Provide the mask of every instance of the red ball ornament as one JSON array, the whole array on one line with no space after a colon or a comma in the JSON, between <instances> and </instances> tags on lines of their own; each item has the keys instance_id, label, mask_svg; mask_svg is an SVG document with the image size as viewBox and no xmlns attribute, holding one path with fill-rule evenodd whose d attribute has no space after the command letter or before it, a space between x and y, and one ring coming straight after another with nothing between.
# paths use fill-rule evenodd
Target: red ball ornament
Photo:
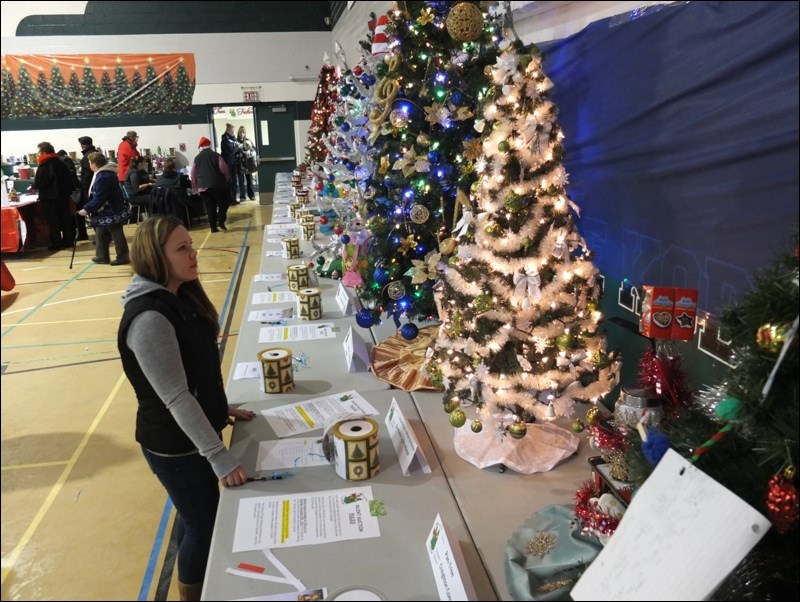
<instances>
[{"instance_id":1,"label":"red ball ornament","mask_svg":"<svg viewBox=\"0 0 800 602\"><path fill-rule=\"evenodd\" d=\"M797 526L800 515L800 502L797 489L791 481L782 475L775 475L768 482L768 488L766 499L767 514L779 534L786 534Z\"/></svg>"},{"instance_id":2,"label":"red ball ornament","mask_svg":"<svg viewBox=\"0 0 800 602\"><path fill-rule=\"evenodd\" d=\"M352 71L355 76L359 77L363 73L363 69L359 66L358 65L354 67Z\"/></svg>"},{"instance_id":3,"label":"red ball ornament","mask_svg":"<svg viewBox=\"0 0 800 602\"><path fill-rule=\"evenodd\" d=\"M336 235L341 235L344 231L343 227L341 225L338 225L334 226L333 230Z\"/></svg>"},{"instance_id":4,"label":"red ball ornament","mask_svg":"<svg viewBox=\"0 0 800 602\"><path fill-rule=\"evenodd\" d=\"M329 218L326 216L322 215L319 219L320 224L323 225L327 224L329 222Z\"/></svg>"},{"instance_id":5,"label":"red ball ornament","mask_svg":"<svg viewBox=\"0 0 800 602\"><path fill-rule=\"evenodd\" d=\"M315 190L318 191L322 191L324 187L323 183L320 181L315 184Z\"/></svg>"}]
</instances>

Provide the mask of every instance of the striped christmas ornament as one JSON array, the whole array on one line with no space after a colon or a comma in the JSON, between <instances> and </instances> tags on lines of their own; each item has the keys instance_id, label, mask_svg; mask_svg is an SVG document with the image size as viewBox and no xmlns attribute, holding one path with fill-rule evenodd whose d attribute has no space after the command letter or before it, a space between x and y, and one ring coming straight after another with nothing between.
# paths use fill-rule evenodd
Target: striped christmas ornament
<instances>
[{"instance_id":1,"label":"striped christmas ornament","mask_svg":"<svg viewBox=\"0 0 800 602\"><path fill-rule=\"evenodd\" d=\"M387 54L389 50L388 38L385 32L388 22L388 15L381 15L378 19L375 29L372 45L372 56L379 56Z\"/></svg>"}]
</instances>

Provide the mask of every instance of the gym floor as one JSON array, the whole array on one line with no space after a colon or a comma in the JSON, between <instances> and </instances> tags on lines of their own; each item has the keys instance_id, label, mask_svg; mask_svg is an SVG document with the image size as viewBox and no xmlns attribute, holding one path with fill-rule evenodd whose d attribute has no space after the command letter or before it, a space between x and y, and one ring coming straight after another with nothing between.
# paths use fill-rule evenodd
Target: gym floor
<instances>
[{"instance_id":1,"label":"gym floor","mask_svg":"<svg viewBox=\"0 0 800 602\"><path fill-rule=\"evenodd\" d=\"M2 256L17 284L13 290L2 295L2 600L178 600L174 546L170 546L174 511L164 490L147 466L133 435L137 402L121 366L115 340L122 309L119 299L131 278L131 267L92 264L93 242L79 242L71 270L72 249L55 252L40 250ZM198 251L202 283L221 315L220 347L223 377L227 379L252 277L260 271L263 227L270 220L272 207L253 200L230 208L225 232L211 233L204 218L189 230ZM125 228L129 243L137 226L128 224Z\"/></svg>"}]
</instances>

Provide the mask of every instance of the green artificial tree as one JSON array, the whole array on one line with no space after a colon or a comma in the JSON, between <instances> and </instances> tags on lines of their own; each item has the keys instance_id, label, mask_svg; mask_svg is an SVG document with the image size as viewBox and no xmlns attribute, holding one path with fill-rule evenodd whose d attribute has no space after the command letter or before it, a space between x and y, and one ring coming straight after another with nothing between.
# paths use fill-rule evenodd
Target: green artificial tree
<instances>
[{"instance_id":1,"label":"green artificial tree","mask_svg":"<svg viewBox=\"0 0 800 602\"><path fill-rule=\"evenodd\" d=\"M544 73L536 46L504 42L504 49L491 68L491 86L476 127L486 135L470 144L465 155L479 174L457 232L459 247L435 288L442 322L428 369L435 383L444 385L444 406L454 427L465 424L465 412L458 406L476 404L479 411L471 426L477 433L488 420L501 432L520 438L526 434L526 422L572 414L573 402L598 402L616 385L618 364L606 351L599 307L600 281L585 243L577 230L573 213L576 209L565 191L568 178L563 165L563 137L557 122L557 109L549 97L550 81Z\"/></svg>"},{"instance_id":2,"label":"green artificial tree","mask_svg":"<svg viewBox=\"0 0 800 602\"><path fill-rule=\"evenodd\" d=\"M722 314L723 333L734 349L733 366L724 383L703 386L692 403L648 433L648 443L643 444L636 434L629 435L626 456L629 476L636 488L643 483L667 447L671 447L694 463L703 471L770 519L773 527L715 593L714 599L741 600L792 600L798 591L800 543L798 536L798 518L800 514L797 485L798 445L798 425L800 421L800 389L798 385L798 248L795 234L794 252L785 254L756 275L752 289L736 304L725 309Z\"/></svg>"},{"instance_id":3,"label":"green artificial tree","mask_svg":"<svg viewBox=\"0 0 800 602\"><path fill-rule=\"evenodd\" d=\"M376 67L377 83L369 116L370 141L376 149L377 165L366 186L362 217L371 235L361 294L365 307L357 316L358 325L368 327L390 316L405 339L415 339L419 329L411 320L429 320L438 317L433 294L438 265L456 248L450 232L458 216L458 200L465 198L476 176L464 150L478 135L474 128L476 107L487 87L484 68L494 62L498 29L493 19L483 13L477 2L404 2L401 8L378 21L378 30L386 19L387 47L372 50L374 54L386 53ZM401 326L401 317L410 321Z\"/></svg>"}]
</instances>

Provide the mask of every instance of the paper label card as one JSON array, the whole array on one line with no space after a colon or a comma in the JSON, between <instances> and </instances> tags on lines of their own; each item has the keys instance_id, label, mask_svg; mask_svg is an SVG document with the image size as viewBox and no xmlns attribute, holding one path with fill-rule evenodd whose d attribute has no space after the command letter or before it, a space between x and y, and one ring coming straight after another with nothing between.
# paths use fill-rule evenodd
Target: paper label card
<instances>
[{"instance_id":1,"label":"paper label card","mask_svg":"<svg viewBox=\"0 0 800 602\"><path fill-rule=\"evenodd\" d=\"M287 302L296 303L297 301L297 295L291 291L282 291L278 292L254 293L252 297L252 305L266 304L283 303Z\"/></svg>"},{"instance_id":2,"label":"paper label card","mask_svg":"<svg viewBox=\"0 0 800 602\"><path fill-rule=\"evenodd\" d=\"M577 582L570 595L575 600L706 600L719 585L770 528L770 522L740 498L711 478L673 450L668 450L644 484L638 489L613 536Z\"/></svg>"},{"instance_id":3,"label":"paper label card","mask_svg":"<svg viewBox=\"0 0 800 602\"><path fill-rule=\"evenodd\" d=\"M305 401L267 409L260 411L279 438L309 432L324 427L326 423L334 420L339 421L344 415L354 415L367 416L379 414L377 410L357 391L353 390L311 399Z\"/></svg>"},{"instance_id":4,"label":"paper label card","mask_svg":"<svg viewBox=\"0 0 800 602\"><path fill-rule=\"evenodd\" d=\"M281 273L268 273L264 274L256 274L254 277L254 282L278 282L286 279L285 274Z\"/></svg>"},{"instance_id":5,"label":"paper label card","mask_svg":"<svg viewBox=\"0 0 800 602\"><path fill-rule=\"evenodd\" d=\"M340 280L337 290L336 297L336 301L341 311L343 316L348 316L352 311L353 306L352 299L348 290Z\"/></svg>"},{"instance_id":6,"label":"paper label card","mask_svg":"<svg viewBox=\"0 0 800 602\"><path fill-rule=\"evenodd\" d=\"M458 540L450 538L439 514L437 515L432 528L428 535L425 544L437 586L440 600L476 600L476 594L469 578L469 574L458 544ZM455 547L451 546L451 541L455 543Z\"/></svg>"},{"instance_id":7,"label":"paper label card","mask_svg":"<svg viewBox=\"0 0 800 602\"><path fill-rule=\"evenodd\" d=\"M236 380L252 378L259 378L262 374L261 362L238 362L234 370L233 379Z\"/></svg>"},{"instance_id":8,"label":"paper label card","mask_svg":"<svg viewBox=\"0 0 800 602\"><path fill-rule=\"evenodd\" d=\"M348 370L348 372L357 372L368 371L370 366L370 359L366 344L359 334L354 331L350 326L348 332L344 339L343 344Z\"/></svg>"},{"instance_id":9,"label":"paper label card","mask_svg":"<svg viewBox=\"0 0 800 602\"><path fill-rule=\"evenodd\" d=\"M324 323L318 324L299 324L284 326L265 326L260 329L258 343L270 343L292 341L312 340L330 338L336 338L336 329L333 323Z\"/></svg>"},{"instance_id":10,"label":"paper label card","mask_svg":"<svg viewBox=\"0 0 800 602\"><path fill-rule=\"evenodd\" d=\"M386 425L404 475L409 476L411 467L415 459L424 473L431 473L431 468L419 445L418 440L410 424L400 408L394 397L385 420Z\"/></svg>"}]
</instances>

